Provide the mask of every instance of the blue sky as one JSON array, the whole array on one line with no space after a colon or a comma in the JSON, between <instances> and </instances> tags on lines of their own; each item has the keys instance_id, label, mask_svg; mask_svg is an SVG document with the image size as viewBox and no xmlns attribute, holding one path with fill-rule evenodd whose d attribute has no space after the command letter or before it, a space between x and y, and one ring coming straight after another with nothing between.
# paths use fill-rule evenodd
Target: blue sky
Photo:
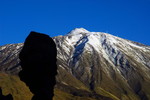
<instances>
[{"instance_id":1,"label":"blue sky","mask_svg":"<svg viewBox=\"0 0 150 100\"><path fill-rule=\"evenodd\" d=\"M150 46L150 0L0 0L0 45L8 44L13 43L19 43L23 42L30 31L35 31L47 34L53 37L53 36L64 35L73 29L82 27L90 31L101 32L106 32L114 35L123 38L142 43Z\"/></svg>"}]
</instances>

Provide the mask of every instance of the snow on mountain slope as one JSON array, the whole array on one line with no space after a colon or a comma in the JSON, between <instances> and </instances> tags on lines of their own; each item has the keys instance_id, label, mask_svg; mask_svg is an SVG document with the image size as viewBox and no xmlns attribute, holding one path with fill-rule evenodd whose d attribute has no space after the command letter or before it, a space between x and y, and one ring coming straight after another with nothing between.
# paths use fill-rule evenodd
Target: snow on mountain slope
<instances>
[{"instance_id":1,"label":"snow on mountain slope","mask_svg":"<svg viewBox=\"0 0 150 100\"><path fill-rule=\"evenodd\" d=\"M130 41L116 37L112 35L106 33L96 32L90 32L82 28L77 28L75 29L65 36L63 37L63 41L59 41L59 43L55 42L60 46L62 46L62 47L65 51L66 55L63 56L69 56L69 59L79 55L82 54L83 51L88 51L89 53L93 51L93 47L98 53L102 53L105 58L110 62L116 63L114 62L116 61L111 61L109 60L113 60L112 57L114 58L117 56L118 52L120 53L122 52L128 54L129 54L135 58L140 61L143 61L143 63L147 64L148 67L150 67L148 60L146 62L141 53L137 53L140 52L149 52L150 48L149 46L140 46ZM59 47L58 50L59 52ZM57 38L56 39L57 41ZM137 50L138 49L140 50Z\"/></svg>"},{"instance_id":2,"label":"snow on mountain slope","mask_svg":"<svg viewBox=\"0 0 150 100\"><path fill-rule=\"evenodd\" d=\"M55 37L54 39L56 42L58 49L58 58L65 65L59 64L62 66L68 66L65 68L69 68L69 72L79 80L84 83L91 89L96 90L94 89L100 88L102 87L118 96L119 94L119 90L128 92L132 90L131 94L129 94L124 98L129 98L126 100L130 100L132 98L131 95L138 95L140 97L135 96L135 100L139 100L137 99L140 98L142 100L142 97L148 98L148 93L143 92L147 90L144 85L145 84L149 84L150 82L150 47L114 36L106 33L98 32L90 32L82 28L77 28L72 31L68 34L64 36L60 37ZM110 91L109 83L105 82L106 80L110 82L114 88ZM118 91L115 90L118 89Z\"/></svg>"},{"instance_id":3,"label":"snow on mountain slope","mask_svg":"<svg viewBox=\"0 0 150 100\"><path fill-rule=\"evenodd\" d=\"M57 87L64 91L68 93L79 95L85 95L85 91L90 91L95 94L103 96L111 98L115 100L150 100L150 89L149 91L150 85L150 47L142 44L127 40L111 35L107 33L99 32L90 32L83 28L76 28L64 36L58 36L53 38L57 46L58 56L57 55L58 63L58 70L57 83L58 83ZM24 44L9 44L11 45L0 46L0 70L9 73L18 73L20 69L18 55L23 45ZM84 92L80 92L83 91L84 89Z\"/></svg>"}]
</instances>

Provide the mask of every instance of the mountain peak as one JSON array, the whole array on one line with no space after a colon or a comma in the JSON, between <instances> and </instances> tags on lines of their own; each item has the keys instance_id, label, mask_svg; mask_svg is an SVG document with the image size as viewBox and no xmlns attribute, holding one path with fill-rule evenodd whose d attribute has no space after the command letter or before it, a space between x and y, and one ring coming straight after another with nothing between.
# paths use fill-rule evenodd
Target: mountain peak
<instances>
[{"instance_id":1,"label":"mountain peak","mask_svg":"<svg viewBox=\"0 0 150 100\"><path fill-rule=\"evenodd\" d=\"M150 93L149 89L150 79L150 47L141 45L141 44L114 36L108 33L98 32L90 32L83 28L76 28L64 36L55 37L54 40L56 44L57 48L57 63L58 67L57 86L56 98L61 97L65 100L74 97L76 97L72 99L80 98L96 100L138 100L150 100ZM0 46L0 75L5 77L1 72L13 74L18 75L17 71L18 72L21 70L20 65L20 61L18 58L19 53L22 48L23 44L10 44L12 45ZM21 91L23 86L19 86L19 88L14 89L17 91ZM17 79L13 85L15 86L21 83L16 83ZM24 96L20 96L21 100L25 100ZM60 93L66 93L65 98ZM5 78L0 78L0 81L3 81ZM7 78L14 78L7 75ZM5 87L5 84L2 84L2 87ZM8 85L8 91L10 90L9 87ZM25 92L23 90L21 94ZM104 98L106 94L107 98ZM12 91L8 92L12 93ZM7 81L10 82L10 80ZM16 75L15 78L16 80Z\"/></svg>"},{"instance_id":2,"label":"mountain peak","mask_svg":"<svg viewBox=\"0 0 150 100\"><path fill-rule=\"evenodd\" d=\"M86 34L84 33L89 33L89 31L83 28L77 28L73 29L70 33L69 31L69 34L74 35L81 34L82 33Z\"/></svg>"}]
</instances>

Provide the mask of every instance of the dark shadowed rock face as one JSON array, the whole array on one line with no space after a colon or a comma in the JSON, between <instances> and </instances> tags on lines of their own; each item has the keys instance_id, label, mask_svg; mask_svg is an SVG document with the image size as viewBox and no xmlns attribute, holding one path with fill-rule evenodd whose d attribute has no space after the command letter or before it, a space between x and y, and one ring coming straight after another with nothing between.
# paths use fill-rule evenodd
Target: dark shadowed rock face
<instances>
[{"instance_id":1,"label":"dark shadowed rock face","mask_svg":"<svg viewBox=\"0 0 150 100\"><path fill-rule=\"evenodd\" d=\"M6 96L5 97L2 93L1 87L0 89L0 100L13 100L13 98L11 94L9 94Z\"/></svg>"},{"instance_id":2,"label":"dark shadowed rock face","mask_svg":"<svg viewBox=\"0 0 150 100\"><path fill-rule=\"evenodd\" d=\"M39 33L33 32L31 32L27 38L26 37L25 43L19 55L21 62L22 71L20 71L19 75L21 80L25 82L29 87L31 91L34 95L32 99L33 100L52 100L52 98L54 94L53 92L54 86L56 83L55 76L57 73L56 57L57 53L56 46L52 38L51 38L47 35Z\"/></svg>"}]
</instances>

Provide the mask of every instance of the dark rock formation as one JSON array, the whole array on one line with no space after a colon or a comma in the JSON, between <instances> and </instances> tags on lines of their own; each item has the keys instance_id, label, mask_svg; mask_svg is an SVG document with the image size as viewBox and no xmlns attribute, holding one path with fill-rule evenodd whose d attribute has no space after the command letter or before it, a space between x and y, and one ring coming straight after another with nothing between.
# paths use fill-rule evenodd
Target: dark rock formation
<instances>
[{"instance_id":1,"label":"dark rock formation","mask_svg":"<svg viewBox=\"0 0 150 100\"><path fill-rule=\"evenodd\" d=\"M32 99L33 100L52 100L53 95L54 97L54 92L53 90L56 83L55 76L57 73L56 57L57 53L56 46L52 38L51 38L47 35L39 33L33 32L32 31L26 39L22 50L19 55L20 61L21 59L21 64L22 70L19 74L21 80L25 82L28 87L29 85L30 90L34 95Z\"/></svg>"},{"instance_id":2,"label":"dark rock formation","mask_svg":"<svg viewBox=\"0 0 150 100\"><path fill-rule=\"evenodd\" d=\"M13 98L11 94L9 94L6 96L5 97L2 93L1 87L0 89L0 100L13 100Z\"/></svg>"}]
</instances>

